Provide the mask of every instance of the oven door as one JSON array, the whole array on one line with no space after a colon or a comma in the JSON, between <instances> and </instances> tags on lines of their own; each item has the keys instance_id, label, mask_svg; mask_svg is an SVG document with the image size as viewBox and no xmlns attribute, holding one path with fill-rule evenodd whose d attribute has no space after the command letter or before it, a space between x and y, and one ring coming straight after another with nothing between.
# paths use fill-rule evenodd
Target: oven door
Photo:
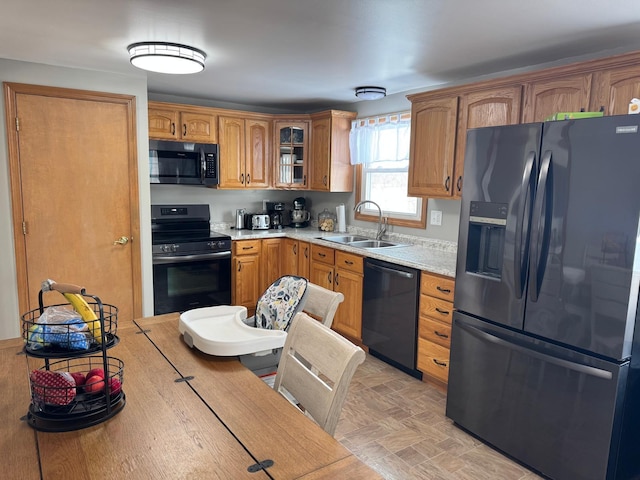
<instances>
[{"instance_id":1,"label":"oven door","mask_svg":"<svg viewBox=\"0 0 640 480\"><path fill-rule=\"evenodd\" d=\"M231 252L217 252L198 255L159 257L153 259L154 299L154 315L174 312L181 312L196 308L220 305L229 305L231 301Z\"/></svg>"}]
</instances>

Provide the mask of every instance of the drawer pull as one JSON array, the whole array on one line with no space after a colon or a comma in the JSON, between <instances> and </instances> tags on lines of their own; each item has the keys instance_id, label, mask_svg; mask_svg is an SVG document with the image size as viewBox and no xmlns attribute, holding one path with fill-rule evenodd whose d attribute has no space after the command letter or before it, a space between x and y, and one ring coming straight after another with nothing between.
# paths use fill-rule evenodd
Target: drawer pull
<instances>
[{"instance_id":1,"label":"drawer pull","mask_svg":"<svg viewBox=\"0 0 640 480\"><path fill-rule=\"evenodd\" d=\"M345 260L345 263L348 265L354 265L354 262L353 261Z\"/></svg>"},{"instance_id":2,"label":"drawer pull","mask_svg":"<svg viewBox=\"0 0 640 480\"><path fill-rule=\"evenodd\" d=\"M450 312L446 310L441 309L438 307L436 307L435 310L439 313L445 315L449 315Z\"/></svg>"},{"instance_id":3,"label":"drawer pull","mask_svg":"<svg viewBox=\"0 0 640 480\"><path fill-rule=\"evenodd\" d=\"M450 337L446 334L441 333L436 330L435 332L434 330L435 335L436 335L442 338L448 338Z\"/></svg>"},{"instance_id":4,"label":"drawer pull","mask_svg":"<svg viewBox=\"0 0 640 480\"><path fill-rule=\"evenodd\" d=\"M446 367L447 365L447 363L445 362L441 362L436 359L432 359L435 364L442 367Z\"/></svg>"},{"instance_id":5,"label":"drawer pull","mask_svg":"<svg viewBox=\"0 0 640 480\"><path fill-rule=\"evenodd\" d=\"M249 250L255 248L252 246L243 246L242 249L245 250Z\"/></svg>"},{"instance_id":6,"label":"drawer pull","mask_svg":"<svg viewBox=\"0 0 640 480\"><path fill-rule=\"evenodd\" d=\"M318 256L322 258L326 257L326 254L322 253L318 253Z\"/></svg>"},{"instance_id":7,"label":"drawer pull","mask_svg":"<svg viewBox=\"0 0 640 480\"><path fill-rule=\"evenodd\" d=\"M451 290L449 289L438 286L437 285L437 290L443 293L447 293L445 294L451 293Z\"/></svg>"}]
</instances>

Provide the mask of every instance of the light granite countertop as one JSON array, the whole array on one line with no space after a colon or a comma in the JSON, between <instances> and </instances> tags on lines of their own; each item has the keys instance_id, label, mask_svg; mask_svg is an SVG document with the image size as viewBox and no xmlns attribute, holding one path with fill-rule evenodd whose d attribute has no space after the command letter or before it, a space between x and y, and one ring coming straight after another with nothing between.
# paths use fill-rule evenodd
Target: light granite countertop
<instances>
[{"instance_id":1,"label":"light granite countertop","mask_svg":"<svg viewBox=\"0 0 640 480\"><path fill-rule=\"evenodd\" d=\"M237 230L229 228L229 224L212 224L212 230L221 233L231 236L232 240L239 240L289 237L357 254L446 276L455 277L457 244L453 242L392 233L384 239L405 245L373 249L358 248L335 242L323 240L322 237L338 236L343 234L336 232L321 232L316 227L298 228L285 228L281 230ZM361 235L371 238L375 238L375 231L353 227L348 227L347 235Z\"/></svg>"}]
</instances>

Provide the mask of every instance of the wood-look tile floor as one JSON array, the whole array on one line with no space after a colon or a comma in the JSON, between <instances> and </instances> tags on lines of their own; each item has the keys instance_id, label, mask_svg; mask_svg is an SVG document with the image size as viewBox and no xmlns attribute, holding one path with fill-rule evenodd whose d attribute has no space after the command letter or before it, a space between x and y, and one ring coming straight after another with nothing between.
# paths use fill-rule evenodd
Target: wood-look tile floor
<instances>
[{"instance_id":1,"label":"wood-look tile floor","mask_svg":"<svg viewBox=\"0 0 640 480\"><path fill-rule=\"evenodd\" d=\"M446 396L444 392L427 383L420 381L367 354L367 360L359 366L353 378L335 435L338 440L364 462L389 480L427 479L442 480L466 479L471 480L532 480L541 478L458 428L445 415Z\"/></svg>"}]
</instances>

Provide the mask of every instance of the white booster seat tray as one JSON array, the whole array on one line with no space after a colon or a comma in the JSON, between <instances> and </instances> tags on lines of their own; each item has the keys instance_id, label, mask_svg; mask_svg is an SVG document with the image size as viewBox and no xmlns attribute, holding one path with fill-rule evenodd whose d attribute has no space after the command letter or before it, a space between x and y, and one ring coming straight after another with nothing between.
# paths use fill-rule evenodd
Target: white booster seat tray
<instances>
[{"instance_id":1,"label":"white booster seat tray","mask_svg":"<svg viewBox=\"0 0 640 480\"><path fill-rule=\"evenodd\" d=\"M180 316L179 323L179 330L188 345L208 354L218 356L233 356L244 355L281 348L284 346L287 332L280 330L272 330L253 327L243 323L247 316L247 308L242 306L216 306L195 309L183 312Z\"/></svg>"}]
</instances>

